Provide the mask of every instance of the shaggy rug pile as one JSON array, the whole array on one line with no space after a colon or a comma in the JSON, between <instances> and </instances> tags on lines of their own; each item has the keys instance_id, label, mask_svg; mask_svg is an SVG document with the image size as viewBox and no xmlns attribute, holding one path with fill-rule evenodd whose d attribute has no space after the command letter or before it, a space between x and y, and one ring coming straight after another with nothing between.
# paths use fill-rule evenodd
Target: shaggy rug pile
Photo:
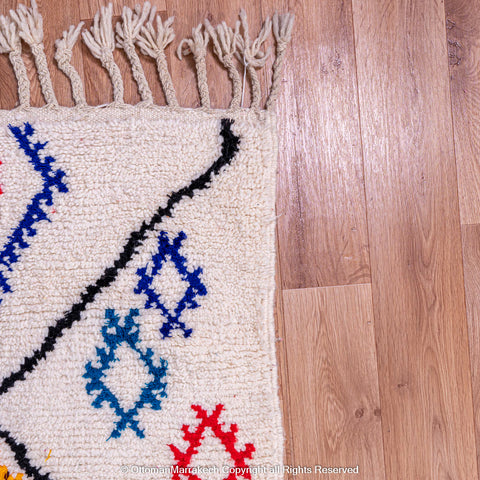
<instances>
[{"instance_id":1,"label":"shaggy rug pile","mask_svg":"<svg viewBox=\"0 0 480 480\"><path fill-rule=\"evenodd\" d=\"M179 55L193 55L202 105L197 110L179 107L164 51L174 38L172 19L162 20L148 3L133 10L126 8L114 27L111 6L101 8L89 30L72 26L55 45L57 66L70 78L75 108L58 106L43 47L42 19L33 0L31 7L21 6L0 19L0 52L8 54L18 82L19 108L0 112L0 465L12 475L37 480L198 479L282 479L283 435L278 393L273 310L275 250L275 182L277 142L275 107L285 50L291 35L293 17L285 13L266 20L257 38L251 41L244 11L234 28L205 21L177 46ZM69 61L79 35L107 71L113 84L113 103L99 107L87 106L81 77ZM211 109L206 62L210 44L231 79L233 96L229 110ZM113 55L115 47L126 51L142 101L135 106L123 102L123 81ZM272 83L265 110L260 108L261 91L257 71L268 57L263 45L273 30L275 44ZM31 49L46 104L43 108L30 108L30 84L21 53L23 42ZM155 105L140 60L142 54L155 58L167 106ZM250 82L250 107L243 108L244 83Z\"/></svg>"}]
</instances>

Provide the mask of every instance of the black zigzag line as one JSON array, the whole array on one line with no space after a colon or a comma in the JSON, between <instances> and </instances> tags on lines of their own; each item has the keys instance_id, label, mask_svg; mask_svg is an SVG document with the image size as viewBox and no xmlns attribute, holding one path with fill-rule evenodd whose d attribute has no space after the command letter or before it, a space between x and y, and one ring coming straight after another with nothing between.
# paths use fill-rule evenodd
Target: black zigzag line
<instances>
[{"instance_id":1,"label":"black zigzag line","mask_svg":"<svg viewBox=\"0 0 480 480\"><path fill-rule=\"evenodd\" d=\"M144 220L139 230L132 232L119 257L111 267L106 268L102 275L93 283L85 288L81 296L81 301L75 304L71 308L54 326L50 326L47 334L40 348L29 357L25 357L22 366L3 380L0 387L0 395L6 393L17 381L25 379L25 374L32 371L41 359L46 358L47 352L54 351L56 340L63 335L64 330L69 329L75 322L80 320L82 314L88 306L103 289L109 287L115 280L121 270L125 268L134 255L138 253L137 249L145 239L147 232L152 230L166 217L171 216L174 206L185 197L193 197L195 192L209 188L212 180L220 171L223 167L230 164L238 150L240 139L231 131L232 119L222 119L220 134L223 138L220 157L202 174L196 178L188 185L170 195L166 207L160 207L147 224Z\"/></svg>"},{"instance_id":2,"label":"black zigzag line","mask_svg":"<svg viewBox=\"0 0 480 480\"><path fill-rule=\"evenodd\" d=\"M14 454L16 460L19 466L28 476L32 477L36 480L51 480L49 474L44 475L40 473L39 469L31 464L29 459L26 457L27 451L26 446L21 443L17 443L8 431L0 430L0 438L3 438L10 448Z\"/></svg>"}]
</instances>

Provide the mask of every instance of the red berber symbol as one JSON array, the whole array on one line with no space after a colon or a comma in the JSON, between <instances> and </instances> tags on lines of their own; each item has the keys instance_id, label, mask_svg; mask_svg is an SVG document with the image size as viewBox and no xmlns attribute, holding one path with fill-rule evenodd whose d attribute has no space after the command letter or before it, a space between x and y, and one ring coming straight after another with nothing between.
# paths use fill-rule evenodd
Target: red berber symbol
<instances>
[{"instance_id":1,"label":"red berber symbol","mask_svg":"<svg viewBox=\"0 0 480 480\"><path fill-rule=\"evenodd\" d=\"M169 446L172 451L177 462L173 471L172 480L181 480L180 475L182 475L188 480L201 480L197 475L187 471L194 468L190 464L192 457L198 453L198 448L201 444L204 437L205 428L209 427L215 436L220 440L226 451L234 462L235 468L230 471L228 475L224 480L238 480L240 476L247 480L251 480L251 474L249 469L245 462L245 459L251 459L255 448L253 444L249 443L245 444L245 449L238 451L235 446L238 429L237 424L231 424L228 431L223 430L224 423L220 423L218 419L225 406L221 404L218 404L212 414L208 415L207 411L197 405L192 405L191 408L198 413L196 416L201 421L194 431L190 431L190 425L183 425L182 430L184 433L183 439L190 444L185 452L180 451L177 447L171 444Z\"/></svg>"}]
</instances>

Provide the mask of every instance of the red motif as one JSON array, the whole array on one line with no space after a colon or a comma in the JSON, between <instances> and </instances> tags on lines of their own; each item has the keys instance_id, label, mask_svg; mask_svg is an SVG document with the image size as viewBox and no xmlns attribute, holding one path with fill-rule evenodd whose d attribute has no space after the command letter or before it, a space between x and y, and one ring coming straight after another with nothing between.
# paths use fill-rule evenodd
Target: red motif
<instances>
[{"instance_id":1,"label":"red motif","mask_svg":"<svg viewBox=\"0 0 480 480\"><path fill-rule=\"evenodd\" d=\"M198 413L196 416L201 421L194 431L190 431L190 425L183 425L182 430L184 433L183 439L190 443L185 453L181 451L175 446L170 444L169 446L172 451L177 462L173 471L172 480L181 480L179 475L183 475L189 480L202 480L195 474L181 472L187 472L191 468L190 463L193 456L198 453L198 448L205 437L203 435L206 428L210 427L214 435L220 440L226 451L231 457L234 462L235 467L224 480L238 480L239 476L247 480L251 480L251 474L249 469L245 462L245 459L251 459L255 448L253 444L249 443L246 444L244 450L237 450L235 446L238 429L237 424L231 424L229 432L223 430L224 423L220 423L218 419L225 406L221 404L218 404L212 414L208 415L207 411L197 405L192 405L191 408Z\"/></svg>"}]
</instances>

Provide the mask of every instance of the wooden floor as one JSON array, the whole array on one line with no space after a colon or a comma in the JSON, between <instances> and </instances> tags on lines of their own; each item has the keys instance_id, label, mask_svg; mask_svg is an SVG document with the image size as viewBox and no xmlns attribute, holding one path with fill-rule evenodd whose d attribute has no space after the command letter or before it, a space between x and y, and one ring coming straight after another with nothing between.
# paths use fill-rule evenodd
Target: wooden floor
<instances>
[{"instance_id":1,"label":"wooden floor","mask_svg":"<svg viewBox=\"0 0 480 480\"><path fill-rule=\"evenodd\" d=\"M480 445L480 0L301 0L153 0L163 15L176 15L176 45L203 18L233 23L241 5L247 9L252 31L258 31L261 19L277 10L296 13L295 35L289 50L279 108L280 149L277 202L278 223L277 306L278 354L287 445L285 463L297 466L360 466L358 475L288 475L291 479L422 480L477 480ZM69 24L91 20L101 1L89 0L42 0L48 58L53 57L53 42ZM111 102L111 88L101 65L81 46L74 50L74 63L86 81L88 103L101 104ZM171 47L169 61L181 106L199 105L192 64L178 61ZM209 63L212 104L216 107L227 107L231 94L227 74L211 59ZM0 108L11 108L17 102L13 73L4 55L0 60ZM139 99L126 59L117 51L116 55L126 82L126 101L136 103ZM52 65L54 85L61 104L71 105L69 83ZM164 103L154 64L142 58L157 102ZM36 78L32 76L35 105L43 104ZM122 4L133 6L135 0L114 0L115 16L120 14ZM1 13L16 5L16 0L1 0ZM262 75L262 87L269 87L269 67Z\"/></svg>"}]
</instances>

